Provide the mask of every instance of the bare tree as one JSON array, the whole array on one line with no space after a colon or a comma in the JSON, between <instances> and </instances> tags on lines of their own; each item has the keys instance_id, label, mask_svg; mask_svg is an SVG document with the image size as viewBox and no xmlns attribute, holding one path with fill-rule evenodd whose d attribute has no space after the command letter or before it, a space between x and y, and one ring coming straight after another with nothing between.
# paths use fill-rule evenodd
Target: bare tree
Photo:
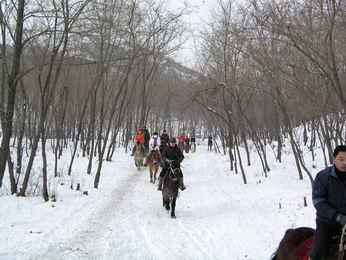
<instances>
[{"instance_id":1,"label":"bare tree","mask_svg":"<svg viewBox=\"0 0 346 260\"><path fill-rule=\"evenodd\" d=\"M9 145L12 134L14 109L17 89L19 76L20 76L20 65L23 48L23 30L24 18L25 0L19 0L16 8L10 4L5 6L5 3L1 3L0 14L0 19L2 34L2 68L1 91L0 103L2 104L0 114L2 129L2 138L0 152L0 187L2 186L5 169L9 154ZM12 14L11 10L16 10L17 12L13 15L16 17L15 26L14 25L15 31L10 35L13 35L13 56L10 62L7 58L7 54L6 47L7 43L6 34L7 30L11 31L11 22L9 19ZM4 7L4 5L8 12L6 16L2 7ZM5 101L5 91L7 93L7 97ZM9 68L11 63L13 65Z\"/></svg>"}]
</instances>

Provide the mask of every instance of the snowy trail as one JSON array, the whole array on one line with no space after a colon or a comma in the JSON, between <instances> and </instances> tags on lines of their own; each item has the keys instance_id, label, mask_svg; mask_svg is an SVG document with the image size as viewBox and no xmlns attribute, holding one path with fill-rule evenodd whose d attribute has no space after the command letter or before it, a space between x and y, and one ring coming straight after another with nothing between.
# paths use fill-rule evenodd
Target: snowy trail
<instances>
[{"instance_id":1,"label":"snowy trail","mask_svg":"<svg viewBox=\"0 0 346 260\"><path fill-rule=\"evenodd\" d=\"M50 248L49 251L42 254L42 259L71 259L71 255L73 255L73 259L99 259L102 255L102 251L107 244L105 241L111 232L113 232L114 226L112 226L112 221L117 218L119 218L119 214L118 209L122 207L126 207L126 205L122 205L127 202L128 194L133 186L133 182L138 179L129 175L119 183L115 183L114 189L110 195L105 195L106 200L100 202L94 201L90 202L89 209L93 210L92 214L87 213L88 217L86 220L73 227L73 232L63 236L64 240L59 239L60 245L56 248ZM98 205L97 203L103 203Z\"/></svg>"},{"instance_id":2,"label":"snowy trail","mask_svg":"<svg viewBox=\"0 0 346 260\"><path fill-rule=\"evenodd\" d=\"M185 154L186 158L183 163L185 178L188 189L180 194L177 203L176 212L178 219L170 219L170 213L162 207L162 201L161 192L156 190L156 185L149 183L149 177L148 168L144 168L138 172L132 165L131 158L127 158L128 166L127 175L120 181L114 181L113 188L110 195L105 196L106 201L98 202L91 202L88 208L92 210L86 219L80 222L78 226L71 226L67 234L62 235L63 240L59 239L58 247L48 247L46 252L42 253L42 258L32 257L36 259L68 259L125 259L214 259L218 248L218 240L219 228L227 230L223 225L221 220L217 220L209 226L203 226L204 218L216 214L215 206L206 206L200 193L207 194L218 187L209 188L208 182L212 183L209 176L208 167L211 163L209 154L197 154ZM195 251L194 256L189 253ZM223 255L227 257L227 250Z\"/></svg>"},{"instance_id":3,"label":"snowy trail","mask_svg":"<svg viewBox=\"0 0 346 260\"><path fill-rule=\"evenodd\" d=\"M19 211L24 216L30 216L30 221L21 218L9 220L0 214L0 220L4 227L0 232L10 229L15 231L5 238L0 238L0 259L98 259L102 260L115 259L147 260L166 259L196 259L267 260L274 251L286 228L305 225L304 219L309 219L313 226L314 210L310 207L305 208L301 206L302 198L310 188L308 182L296 182L296 176L279 167L277 171L274 166L269 178L264 178L255 166L247 169L248 184L244 185L240 174L236 174L227 169L229 164L228 157L207 150L207 146L197 146L197 153L185 154L185 159L182 164L187 189L179 194L176 209L177 219L170 219L170 213L162 207L162 195L149 180L149 171L147 166L139 171L134 166L133 158L119 150L114 161L105 163L98 190L89 188L89 196L77 195L65 199L63 193L58 196L61 200L54 204L38 202L32 205L29 211L20 209L25 201L18 201L18 198L8 198L13 200L11 211ZM291 178L294 185L289 186L291 190L284 192ZM89 178L84 187L90 187L93 178ZM288 202L285 198L288 191L290 198ZM280 201L282 209L277 208ZM254 165L258 165L253 156Z\"/></svg>"}]
</instances>

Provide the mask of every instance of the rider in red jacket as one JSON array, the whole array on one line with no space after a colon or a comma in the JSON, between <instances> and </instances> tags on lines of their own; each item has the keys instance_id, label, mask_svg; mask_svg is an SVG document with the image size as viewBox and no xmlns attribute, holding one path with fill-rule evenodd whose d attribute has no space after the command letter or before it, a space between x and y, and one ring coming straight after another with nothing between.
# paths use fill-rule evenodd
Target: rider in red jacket
<instances>
[{"instance_id":1,"label":"rider in red jacket","mask_svg":"<svg viewBox=\"0 0 346 260\"><path fill-rule=\"evenodd\" d=\"M144 134L143 134L141 129L138 129L134 139L134 146L132 150L131 156L133 156L136 148L136 144L139 142L141 145L143 156L144 154Z\"/></svg>"},{"instance_id":2,"label":"rider in red jacket","mask_svg":"<svg viewBox=\"0 0 346 260\"><path fill-rule=\"evenodd\" d=\"M183 135L182 135L178 137L178 142L181 142L183 145L185 141L185 136Z\"/></svg>"}]
</instances>

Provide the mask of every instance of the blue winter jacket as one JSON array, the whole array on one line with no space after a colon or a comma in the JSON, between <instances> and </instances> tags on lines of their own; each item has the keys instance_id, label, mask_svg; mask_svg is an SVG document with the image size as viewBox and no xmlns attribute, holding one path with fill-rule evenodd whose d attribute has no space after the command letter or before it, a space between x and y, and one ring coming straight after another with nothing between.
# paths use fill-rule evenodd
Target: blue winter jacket
<instances>
[{"instance_id":1,"label":"blue winter jacket","mask_svg":"<svg viewBox=\"0 0 346 260\"><path fill-rule=\"evenodd\" d=\"M336 214L339 213L346 215L346 183L345 183L337 177L335 170L335 166L334 164L330 167L328 167L318 173L315 178L313 185L313 190L312 194L313 204L317 211L317 220L321 220L327 223L334 225L336 224L335 219Z\"/></svg>"}]
</instances>

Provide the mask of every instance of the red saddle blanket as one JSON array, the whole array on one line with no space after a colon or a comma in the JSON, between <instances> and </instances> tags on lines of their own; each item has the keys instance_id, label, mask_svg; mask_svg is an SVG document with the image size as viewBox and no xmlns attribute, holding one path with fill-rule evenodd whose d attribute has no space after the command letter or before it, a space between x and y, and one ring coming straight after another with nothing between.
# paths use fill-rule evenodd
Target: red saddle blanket
<instances>
[{"instance_id":1,"label":"red saddle blanket","mask_svg":"<svg viewBox=\"0 0 346 260\"><path fill-rule=\"evenodd\" d=\"M309 256L313 246L313 240L314 236L312 236L306 240L297 248L295 253L296 253L297 258L301 260L308 260Z\"/></svg>"}]
</instances>

